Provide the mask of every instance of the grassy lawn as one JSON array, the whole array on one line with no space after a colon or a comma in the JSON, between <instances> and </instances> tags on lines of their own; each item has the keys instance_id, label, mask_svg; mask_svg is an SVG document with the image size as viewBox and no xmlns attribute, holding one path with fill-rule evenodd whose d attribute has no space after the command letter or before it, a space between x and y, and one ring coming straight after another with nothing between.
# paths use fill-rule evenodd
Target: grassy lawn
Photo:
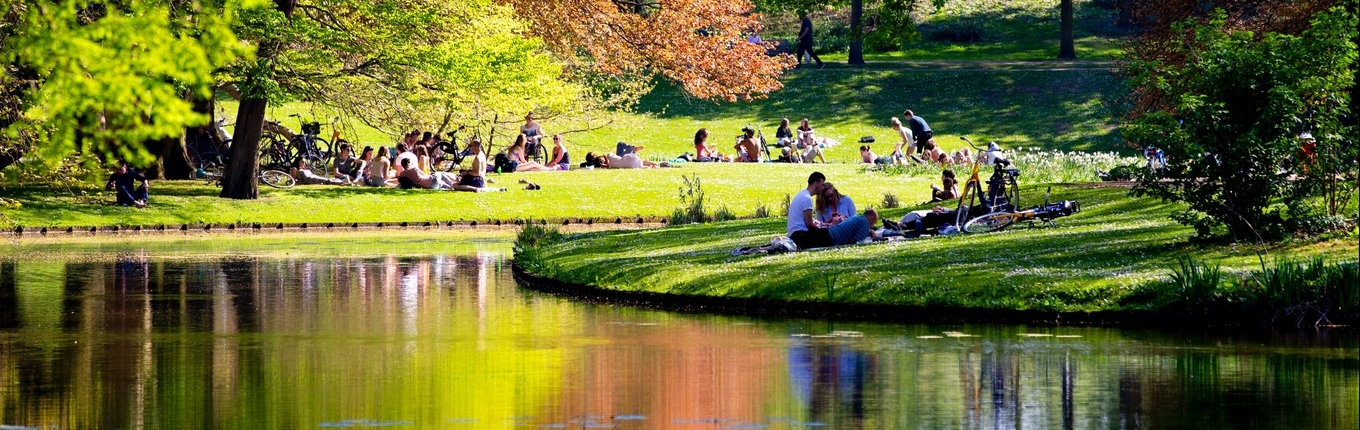
<instances>
[{"instance_id":1,"label":"grassy lawn","mask_svg":"<svg viewBox=\"0 0 1360 430\"><path fill-rule=\"evenodd\" d=\"M784 232L784 220L779 218L672 227L658 230L577 234L542 249L539 259L529 263L531 270L552 278L611 289L701 295L816 301L1055 311L1100 311L1126 308L1120 302L1146 281L1166 278L1179 256L1192 255L1198 259L1221 263L1229 272L1259 268L1257 247L1247 244L1220 246L1193 245L1188 240L1194 233L1167 218L1174 207L1154 200L1128 198L1125 189L1102 189L1079 186L1058 186L1054 190L1056 198L1080 200L1083 212L1060 220L1057 228L1027 228L1020 225L999 233L945 237L852 246L779 255L729 256L736 247L763 244ZM1330 260L1354 260L1358 250L1355 236L1327 241L1271 245L1270 255L1321 255ZM1037 186L1026 188L1023 195L1038 196L1043 192ZM884 212L891 220L901 215L903 209Z\"/></svg>"},{"instance_id":2,"label":"grassy lawn","mask_svg":"<svg viewBox=\"0 0 1360 430\"><path fill-rule=\"evenodd\" d=\"M1114 106L1123 94L1122 80L1107 70L1025 71L968 71L889 69L824 69L789 71L785 88L759 101L718 104L689 98L676 88L664 83L642 100L635 112L617 114L614 122L602 129L567 135L567 144L575 162L579 163L587 151L612 151L617 141L648 147L642 155L655 159L668 159L693 150L693 135L698 128L709 128L712 140L729 153L742 126L758 126L771 140L782 116L794 122L808 116L819 134L845 143L826 152L831 161L858 162L859 137L872 135L881 140L874 146L879 153L889 150L889 119L909 107L930 122L940 144L951 151L965 145L957 136L966 135L981 143L994 139L1007 148L1032 147L1063 150L1102 151L1125 151L1116 128ZM292 103L270 108L269 116L297 129L296 120L286 115L301 112L313 117L328 118L333 115L313 111L304 103ZM394 139L370 128L355 126L359 146L390 144ZM582 125L548 120L544 125L546 131L574 130ZM235 117L235 103L220 103L219 114ZM509 139L502 137L497 140L497 150Z\"/></svg>"},{"instance_id":3,"label":"grassy lawn","mask_svg":"<svg viewBox=\"0 0 1360 430\"><path fill-rule=\"evenodd\" d=\"M901 60L916 61L1036 61L1057 59L1060 29L1059 0L1020 0L1000 1L978 0L946 0L938 11L930 2L917 2L915 17L920 40L903 44L899 50L880 52L866 49L865 61ZM1123 54L1118 40L1126 35L1114 26L1118 11L1101 7L1090 1L1076 0L1075 5L1074 41L1077 57L1084 60L1113 60ZM820 53L824 61L844 62L847 58L846 37L849 31L849 7L812 13ZM794 40L799 29L797 17L792 14L777 13L767 16L766 38ZM952 42L944 39L943 34L962 30L975 31L981 40L973 42Z\"/></svg>"},{"instance_id":4,"label":"grassy lawn","mask_svg":"<svg viewBox=\"0 0 1360 430\"><path fill-rule=\"evenodd\" d=\"M868 202L881 201L883 193L894 193L909 202L928 199L928 181L924 178L864 173L856 165L694 164L665 169L568 171L490 175L511 190L505 193L476 193L327 186L302 186L281 190L261 186L261 200L239 201L217 198L218 188L195 181L160 181L152 184L152 206L143 210L110 205L112 195L90 188L86 198L40 186L10 188L5 192L22 206L0 209L7 223L33 227L178 224L183 223L298 223L405 222L534 218L667 216L680 205L677 195L682 175L698 174L710 201L722 203L738 214L751 214L760 205L777 210L786 193L795 193L811 171L821 170L838 183L845 192ZM517 182L523 178L542 185L542 190L528 192Z\"/></svg>"},{"instance_id":5,"label":"grassy lawn","mask_svg":"<svg viewBox=\"0 0 1360 430\"><path fill-rule=\"evenodd\" d=\"M865 166L850 164L778 164L686 163L672 168L624 170L601 169L490 175L499 185L511 189L505 193L477 193L336 186L300 186L282 190L261 186L261 198L253 202L217 198L219 188L199 181L157 181L152 183L152 206L145 209L113 206L111 194L91 185L70 191L42 186L9 187L5 197L18 205L0 206L0 224L30 227L189 224L200 223L353 223L546 218L668 217L681 204L678 195L684 176L698 176L710 208L725 206L738 216L750 216L761 206L772 212L779 211L786 196L802 189L810 172L820 171L861 206L878 205L889 192L907 204L929 200L929 184L939 182L940 167L917 167L889 172L866 170ZM1027 182L1086 182L1095 180L1095 169L1107 170L1132 159L1112 156L1025 151L1012 156ZM541 185L542 190L526 191L519 181L524 179Z\"/></svg>"}]
</instances>

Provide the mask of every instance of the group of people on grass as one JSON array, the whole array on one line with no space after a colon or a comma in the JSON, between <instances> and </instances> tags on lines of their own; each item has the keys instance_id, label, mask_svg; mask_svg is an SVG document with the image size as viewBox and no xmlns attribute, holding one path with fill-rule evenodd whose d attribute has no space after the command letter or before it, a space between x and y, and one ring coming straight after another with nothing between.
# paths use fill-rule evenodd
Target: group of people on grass
<instances>
[{"instance_id":1,"label":"group of people on grass","mask_svg":"<svg viewBox=\"0 0 1360 430\"><path fill-rule=\"evenodd\" d=\"M797 128L791 128L789 118L782 118L781 123L776 132L776 145L782 153L776 158L768 161L763 146L762 137L758 138L755 130L749 127L744 127L742 136L738 138L730 155L721 153L715 144L709 141L710 133L705 127L697 131L694 138L694 155L685 154L680 157L688 161L703 162L750 162L755 163L769 161L796 163L812 163L817 161L827 163L822 150L839 145L839 141L829 138L816 136L816 132L811 126L808 118L803 118Z\"/></svg>"}]
</instances>

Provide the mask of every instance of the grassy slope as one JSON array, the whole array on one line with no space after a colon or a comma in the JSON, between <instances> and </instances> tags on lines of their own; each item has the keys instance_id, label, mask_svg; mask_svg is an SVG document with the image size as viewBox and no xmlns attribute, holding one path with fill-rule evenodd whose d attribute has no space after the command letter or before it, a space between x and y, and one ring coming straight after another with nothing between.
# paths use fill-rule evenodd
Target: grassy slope
<instances>
[{"instance_id":1,"label":"grassy slope","mask_svg":"<svg viewBox=\"0 0 1360 430\"><path fill-rule=\"evenodd\" d=\"M1084 212L1062 220L1059 228L1015 228L995 234L922 239L898 243L863 245L770 256L728 256L729 251L739 246L762 244L783 233L784 219L752 220L645 231L579 234L546 249L542 274L562 280L615 289L700 295L990 308L1079 311L1119 309L1119 301L1144 281L1166 277L1178 256L1189 254L1222 263L1227 269L1242 270L1257 264L1256 249L1245 245L1200 247L1185 240L1194 233L1167 218L1173 207L1150 199L1129 199L1124 189L1057 188L1055 197L1081 200ZM1358 250L1354 237L1319 243L1278 245L1269 251L1275 254L1321 254L1331 259L1354 258ZM902 210L886 212L891 218L901 215ZM1037 189L1026 189L1026 195L1040 195Z\"/></svg>"},{"instance_id":2,"label":"grassy slope","mask_svg":"<svg viewBox=\"0 0 1360 430\"><path fill-rule=\"evenodd\" d=\"M612 151L618 140L648 147L644 155L656 159L693 151L693 132L707 127L722 151L729 153L741 128L749 124L760 127L771 140L782 116L795 122L808 116L821 136L834 138L846 143L827 152L832 161L857 162L860 136L874 136L882 140L874 146L878 152L889 151L889 119L909 107L929 121L941 145L950 150L964 146L958 135L967 135L978 141L996 140L1009 148L1020 146L1067 150L1119 150L1121 141L1115 129L1113 105L1122 96L1122 81L1107 70L1031 71L975 71L887 70L863 69L794 70L787 74L785 88L760 101L720 104L688 98L675 88L664 83L642 100L635 113L619 114L617 121L602 129L567 136L568 145L578 164L587 151ZM296 121L287 114L311 111L305 104L293 103L271 108L269 115L296 129ZM355 127L359 145L382 145L393 140L374 129ZM581 126L548 121L544 124L546 131L577 129ZM222 103L219 114L234 117L233 103Z\"/></svg>"}]
</instances>

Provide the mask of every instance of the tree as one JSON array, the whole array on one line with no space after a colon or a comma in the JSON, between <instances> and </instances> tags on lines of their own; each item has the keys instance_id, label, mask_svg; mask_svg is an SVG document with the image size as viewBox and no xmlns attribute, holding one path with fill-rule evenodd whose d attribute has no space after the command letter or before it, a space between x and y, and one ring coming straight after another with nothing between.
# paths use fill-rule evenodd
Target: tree
<instances>
[{"instance_id":1,"label":"tree","mask_svg":"<svg viewBox=\"0 0 1360 430\"><path fill-rule=\"evenodd\" d=\"M1211 229L1222 225L1232 237L1240 239L1270 237L1283 233L1287 221L1297 223L1307 212L1299 210L1319 185L1344 174L1354 179L1355 148L1345 140L1354 137L1353 127L1344 127L1339 119L1349 112L1349 92L1354 83L1356 16L1338 8L1315 16L1311 26L1296 35L1235 29L1225 11L1214 12L1206 24L1188 20L1171 27L1172 31L1190 36L1178 46L1164 45L1161 57L1135 59L1126 68L1134 85L1158 102L1127 125L1125 134L1137 144L1161 146L1169 159L1165 178L1145 174L1133 192L1190 205L1175 216L1178 222L1193 226L1201 236L1210 234ZM1306 130L1316 139L1316 149L1297 137Z\"/></svg>"},{"instance_id":2,"label":"tree","mask_svg":"<svg viewBox=\"0 0 1360 430\"><path fill-rule=\"evenodd\" d=\"M849 49L848 64L865 64L863 57L863 46L864 34L862 21L863 19L863 0L852 0L851 5L850 26L853 38L849 45Z\"/></svg>"},{"instance_id":3,"label":"tree","mask_svg":"<svg viewBox=\"0 0 1360 430\"><path fill-rule=\"evenodd\" d=\"M747 0L511 0L517 15L529 23L530 32L544 41L548 47L574 69L601 73L612 76L662 76L678 84L688 93L699 98L731 101L754 98L782 88L780 75L795 63L791 56L766 56L768 47L745 42L745 34L761 29L759 18Z\"/></svg>"},{"instance_id":4,"label":"tree","mask_svg":"<svg viewBox=\"0 0 1360 430\"><path fill-rule=\"evenodd\" d=\"M1074 44L1074 9L1073 0L1061 0L1060 10L1061 20L1060 51L1058 57L1061 59L1076 59Z\"/></svg>"},{"instance_id":5,"label":"tree","mask_svg":"<svg viewBox=\"0 0 1360 430\"><path fill-rule=\"evenodd\" d=\"M510 9L487 0L448 2L433 0L335 0L319 4L308 2L282 2L284 6L244 12L236 33L257 47L256 60L235 65L228 77L242 92L232 154L221 197L256 199L260 131L268 101L286 98L302 100L345 113L388 131L417 126L424 128L446 126L452 121L470 118L497 118L504 114L543 108L569 111L584 91L567 82L561 65L545 55L540 43L524 36Z\"/></svg>"},{"instance_id":6,"label":"tree","mask_svg":"<svg viewBox=\"0 0 1360 430\"><path fill-rule=\"evenodd\" d=\"M94 157L87 160L120 158L144 166L156 158L146 144L182 134L185 127L207 122L183 96L187 94L208 95L214 70L246 53L228 27L234 15L223 12L220 2L164 2L129 0L114 5L86 0L28 0L9 2L3 9L5 25L0 27L0 57L4 63L4 74L0 79L0 125L4 130L0 150L0 169L26 155L51 169L75 153Z\"/></svg>"}]
</instances>

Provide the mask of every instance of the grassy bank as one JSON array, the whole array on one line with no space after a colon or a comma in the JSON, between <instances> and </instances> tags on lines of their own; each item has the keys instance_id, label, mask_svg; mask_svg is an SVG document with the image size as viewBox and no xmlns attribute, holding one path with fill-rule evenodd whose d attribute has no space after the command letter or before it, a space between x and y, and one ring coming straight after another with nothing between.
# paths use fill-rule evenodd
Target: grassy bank
<instances>
[{"instance_id":1,"label":"grassy bank","mask_svg":"<svg viewBox=\"0 0 1360 430\"><path fill-rule=\"evenodd\" d=\"M1259 251L1274 256L1320 256L1329 261L1354 260L1357 253L1356 237L1272 245L1263 248L1248 244L1200 245L1188 241L1194 232L1171 221L1167 215L1176 207L1153 200L1128 198L1124 189L1061 186L1054 189L1056 198L1081 200L1083 212L1061 220L1059 228L1028 228L1020 226L995 234L957 236L835 248L779 255L729 256L729 251L740 246L763 244L783 233L784 219L750 220L643 231L571 235L533 251L521 263L531 271L561 281L591 285L607 289L692 295L846 303L1074 312L1149 309L1148 299L1137 296L1149 283L1167 278L1180 257L1191 255L1199 261L1213 262L1232 274L1259 267ZM1026 195L1040 196L1038 186L1025 189ZM899 210L885 212L889 219L903 214Z\"/></svg>"}]
</instances>

